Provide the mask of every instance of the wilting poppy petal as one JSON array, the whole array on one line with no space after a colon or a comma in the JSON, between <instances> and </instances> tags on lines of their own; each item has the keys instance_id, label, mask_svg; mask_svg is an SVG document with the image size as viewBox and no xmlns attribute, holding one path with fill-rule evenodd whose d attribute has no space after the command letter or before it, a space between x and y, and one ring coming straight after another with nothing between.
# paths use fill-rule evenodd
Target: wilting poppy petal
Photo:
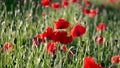
<instances>
[{"instance_id":1,"label":"wilting poppy petal","mask_svg":"<svg viewBox=\"0 0 120 68\"><path fill-rule=\"evenodd\" d=\"M37 39L39 38L36 38L32 39L32 44L34 45L38 45L38 40Z\"/></svg>"},{"instance_id":2,"label":"wilting poppy petal","mask_svg":"<svg viewBox=\"0 0 120 68\"><path fill-rule=\"evenodd\" d=\"M49 54L57 52L56 51L56 49L55 42L48 42L47 45L47 51Z\"/></svg>"},{"instance_id":3,"label":"wilting poppy petal","mask_svg":"<svg viewBox=\"0 0 120 68\"><path fill-rule=\"evenodd\" d=\"M5 42L2 49L2 53L6 50L12 51L10 50L12 50L12 46L9 42Z\"/></svg>"},{"instance_id":4,"label":"wilting poppy petal","mask_svg":"<svg viewBox=\"0 0 120 68\"><path fill-rule=\"evenodd\" d=\"M60 18L54 22L54 25L55 29L63 29L68 27L69 26L69 22L63 18Z\"/></svg>"},{"instance_id":5,"label":"wilting poppy petal","mask_svg":"<svg viewBox=\"0 0 120 68\"><path fill-rule=\"evenodd\" d=\"M96 37L95 41L98 43L102 43L103 41L103 36L100 35Z\"/></svg>"},{"instance_id":6,"label":"wilting poppy petal","mask_svg":"<svg viewBox=\"0 0 120 68\"><path fill-rule=\"evenodd\" d=\"M76 48L73 46L72 45L69 49L68 53L70 56L74 56L76 51Z\"/></svg>"},{"instance_id":7,"label":"wilting poppy petal","mask_svg":"<svg viewBox=\"0 0 120 68\"><path fill-rule=\"evenodd\" d=\"M41 34L37 34L32 40L32 44L36 46L37 45L39 45L42 40L41 38Z\"/></svg>"},{"instance_id":8,"label":"wilting poppy petal","mask_svg":"<svg viewBox=\"0 0 120 68\"><path fill-rule=\"evenodd\" d=\"M119 63L120 61L120 55L116 55L118 56L113 56L111 59L111 63Z\"/></svg>"},{"instance_id":9,"label":"wilting poppy petal","mask_svg":"<svg viewBox=\"0 0 120 68\"><path fill-rule=\"evenodd\" d=\"M95 62L92 57L88 56L86 56L85 58L84 56L83 63L83 68L105 68Z\"/></svg>"},{"instance_id":10,"label":"wilting poppy petal","mask_svg":"<svg viewBox=\"0 0 120 68\"><path fill-rule=\"evenodd\" d=\"M73 37L81 36L82 35L86 32L86 28L83 26L79 24L77 24L73 26L70 31L70 35Z\"/></svg>"}]
</instances>

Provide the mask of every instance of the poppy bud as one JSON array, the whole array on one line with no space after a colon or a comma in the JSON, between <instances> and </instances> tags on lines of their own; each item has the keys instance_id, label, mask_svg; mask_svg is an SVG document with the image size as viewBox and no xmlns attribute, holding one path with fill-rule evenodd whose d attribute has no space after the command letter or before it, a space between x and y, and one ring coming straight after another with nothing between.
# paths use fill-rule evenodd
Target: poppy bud
<instances>
[{"instance_id":1,"label":"poppy bud","mask_svg":"<svg viewBox=\"0 0 120 68\"><path fill-rule=\"evenodd\" d=\"M111 59L111 63L119 63L120 61L120 56L119 55L117 56L113 56Z\"/></svg>"},{"instance_id":2,"label":"poppy bud","mask_svg":"<svg viewBox=\"0 0 120 68\"><path fill-rule=\"evenodd\" d=\"M97 32L98 31L102 30L106 28L106 24L105 24L103 22L99 23L96 27Z\"/></svg>"},{"instance_id":3,"label":"poppy bud","mask_svg":"<svg viewBox=\"0 0 120 68\"><path fill-rule=\"evenodd\" d=\"M2 53L6 50L12 51L10 50L12 50L12 46L9 42L5 42L2 49Z\"/></svg>"},{"instance_id":4,"label":"poppy bud","mask_svg":"<svg viewBox=\"0 0 120 68\"><path fill-rule=\"evenodd\" d=\"M66 45L62 45L61 48L61 50L65 52L67 49Z\"/></svg>"}]
</instances>

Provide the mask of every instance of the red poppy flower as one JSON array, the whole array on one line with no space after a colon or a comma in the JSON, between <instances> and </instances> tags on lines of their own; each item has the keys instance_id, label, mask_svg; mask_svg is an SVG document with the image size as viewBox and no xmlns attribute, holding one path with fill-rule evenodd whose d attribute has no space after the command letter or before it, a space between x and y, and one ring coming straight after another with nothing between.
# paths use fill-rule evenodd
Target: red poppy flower
<instances>
[{"instance_id":1,"label":"red poppy flower","mask_svg":"<svg viewBox=\"0 0 120 68\"><path fill-rule=\"evenodd\" d=\"M68 1L66 0L62 0L62 5L65 7L69 5Z\"/></svg>"},{"instance_id":2,"label":"red poppy flower","mask_svg":"<svg viewBox=\"0 0 120 68\"><path fill-rule=\"evenodd\" d=\"M46 35L47 37L47 32L41 32L40 34L40 38L41 40L45 40Z\"/></svg>"},{"instance_id":3,"label":"red poppy flower","mask_svg":"<svg viewBox=\"0 0 120 68\"><path fill-rule=\"evenodd\" d=\"M73 3L77 2L77 0L72 0L69 2Z\"/></svg>"},{"instance_id":4,"label":"red poppy flower","mask_svg":"<svg viewBox=\"0 0 120 68\"><path fill-rule=\"evenodd\" d=\"M2 53L6 50L12 51L10 50L12 50L12 46L9 42L5 42L2 49Z\"/></svg>"},{"instance_id":5,"label":"red poppy flower","mask_svg":"<svg viewBox=\"0 0 120 68\"><path fill-rule=\"evenodd\" d=\"M55 42L48 42L47 45L47 51L49 54L57 52L56 51L56 49Z\"/></svg>"},{"instance_id":6,"label":"red poppy flower","mask_svg":"<svg viewBox=\"0 0 120 68\"><path fill-rule=\"evenodd\" d=\"M114 3L114 0L109 0L110 3Z\"/></svg>"},{"instance_id":7,"label":"red poppy flower","mask_svg":"<svg viewBox=\"0 0 120 68\"><path fill-rule=\"evenodd\" d=\"M54 32L53 32L52 28L50 28L48 27L45 32L46 32L46 37L51 40L52 40L54 36Z\"/></svg>"},{"instance_id":8,"label":"red poppy flower","mask_svg":"<svg viewBox=\"0 0 120 68\"><path fill-rule=\"evenodd\" d=\"M44 6L48 6L50 2L50 0L41 0L41 4Z\"/></svg>"},{"instance_id":9,"label":"red poppy flower","mask_svg":"<svg viewBox=\"0 0 120 68\"><path fill-rule=\"evenodd\" d=\"M90 16L93 17L97 14L97 9L91 9L90 12Z\"/></svg>"},{"instance_id":10,"label":"red poppy flower","mask_svg":"<svg viewBox=\"0 0 120 68\"><path fill-rule=\"evenodd\" d=\"M53 8L61 8L60 3L58 2L53 2L51 6Z\"/></svg>"},{"instance_id":11,"label":"red poppy flower","mask_svg":"<svg viewBox=\"0 0 120 68\"><path fill-rule=\"evenodd\" d=\"M95 41L98 43L102 43L103 41L103 37L100 35L96 37Z\"/></svg>"},{"instance_id":12,"label":"red poppy flower","mask_svg":"<svg viewBox=\"0 0 120 68\"><path fill-rule=\"evenodd\" d=\"M82 35L86 32L86 28L83 26L79 24L77 24L73 26L70 31L70 35L73 37L81 36Z\"/></svg>"},{"instance_id":13,"label":"red poppy flower","mask_svg":"<svg viewBox=\"0 0 120 68\"><path fill-rule=\"evenodd\" d=\"M88 6L90 5L90 1L89 0L85 0L85 5Z\"/></svg>"},{"instance_id":14,"label":"red poppy flower","mask_svg":"<svg viewBox=\"0 0 120 68\"><path fill-rule=\"evenodd\" d=\"M84 14L86 15L90 13L90 10L88 9L82 8Z\"/></svg>"},{"instance_id":15,"label":"red poppy flower","mask_svg":"<svg viewBox=\"0 0 120 68\"><path fill-rule=\"evenodd\" d=\"M54 33L51 27L47 27L45 31L41 33L41 39L44 40L45 40L46 37L46 40L53 40L54 36Z\"/></svg>"},{"instance_id":16,"label":"red poppy flower","mask_svg":"<svg viewBox=\"0 0 120 68\"><path fill-rule=\"evenodd\" d=\"M113 56L111 59L111 63L119 63L120 61L120 55L116 56Z\"/></svg>"},{"instance_id":17,"label":"red poppy flower","mask_svg":"<svg viewBox=\"0 0 120 68\"><path fill-rule=\"evenodd\" d=\"M44 32L40 32L42 33L36 35L32 41L33 44L35 45L39 45L40 42L43 41L53 40L54 38L54 33L51 27L47 27Z\"/></svg>"},{"instance_id":18,"label":"red poppy flower","mask_svg":"<svg viewBox=\"0 0 120 68\"><path fill-rule=\"evenodd\" d=\"M62 51L66 52L67 48L66 45L62 45L61 48Z\"/></svg>"},{"instance_id":19,"label":"red poppy flower","mask_svg":"<svg viewBox=\"0 0 120 68\"><path fill-rule=\"evenodd\" d=\"M54 22L54 25L55 29L63 29L68 27L69 26L69 22L66 20L62 18L60 18Z\"/></svg>"},{"instance_id":20,"label":"red poppy flower","mask_svg":"<svg viewBox=\"0 0 120 68\"><path fill-rule=\"evenodd\" d=\"M71 42L72 42L72 36L69 36L62 39L64 40L61 40L62 45L63 44L67 44Z\"/></svg>"},{"instance_id":21,"label":"red poppy flower","mask_svg":"<svg viewBox=\"0 0 120 68\"><path fill-rule=\"evenodd\" d=\"M84 57L83 62L84 60L83 64L83 68L105 68L95 62L92 57L88 56L86 57Z\"/></svg>"},{"instance_id":22,"label":"red poppy flower","mask_svg":"<svg viewBox=\"0 0 120 68\"><path fill-rule=\"evenodd\" d=\"M102 22L100 23L96 26L96 30L98 31L102 30L106 28L106 24Z\"/></svg>"},{"instance_id":23,"label":"red poppy flower","mask_svg":"<svg viewBox=\"0 0 120 68\"><path fill-rule=\"evenodd\" d=\"M65 39L67 36L67 32L65 31L57 31L54 33L55 39L54 37L54 41L58 42L62 42L64 38Z\"/></svg>"},{"instance_id":24,"label":"red poppy flower","mask_svg":"<svg viewBox=\"0 0 120 68\"><path fill-rule=\"evenodd\" d=\"M67 44L71 42L72 42L72 36L67 36L67 32L65 31L58 31L54 33L54 40L55 42L59 42L63 44Z\"/></svg>"}]
</instances>

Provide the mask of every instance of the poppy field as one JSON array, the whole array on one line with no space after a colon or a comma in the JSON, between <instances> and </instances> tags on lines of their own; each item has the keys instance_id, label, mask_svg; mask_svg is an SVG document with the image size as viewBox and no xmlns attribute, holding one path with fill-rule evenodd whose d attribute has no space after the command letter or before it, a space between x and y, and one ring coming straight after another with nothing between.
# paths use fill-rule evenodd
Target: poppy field
<instances>
[{"instance_id":1,"label":"poppy field","mask_svg":"<svg viewBox=\"0 0 120 68\"><path fill-rule=\"evenodd\" d=\"M10 0L1 0L0 3L0 68L120 68L120 0L105 0L107 1L101 0Z\"/></svg>"}]
</instances>

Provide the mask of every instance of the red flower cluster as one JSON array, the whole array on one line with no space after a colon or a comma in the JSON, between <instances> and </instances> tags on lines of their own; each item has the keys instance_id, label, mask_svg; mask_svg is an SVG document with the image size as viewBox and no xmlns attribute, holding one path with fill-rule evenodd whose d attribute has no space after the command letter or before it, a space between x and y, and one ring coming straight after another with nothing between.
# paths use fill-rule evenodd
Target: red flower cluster
<instances>
[{"instance_id":1,"label":"red flower cluster","mask_svg":"<svg viewBox=\"0 0 120 68\"><path fill-rule=\"evenodd\" d=\"M71 42L72 41L72 37L71 36L67 36L67 32L65 31L52 31L52 30L49 26L44 33L43 31L41 34L39 34L33 38L35 39L32 40L32 42L34 45L38 45L39 44L39 40L43 41L47 41L52 40L55 42L60 42L64 44L67 44Z\"/></svg>"},{"instance_id":2,"label":"red flower cluster","mask_svg":"<svg viewBox=\"0 0 120 68\"><path fill-rule=\"evenodd\" d=\"M65 31L53 31L53 29L51 27L47 27L43 33L42 31L42 33L35 36L33 40L33 44L39 45L38 44L38 39L43 40L41 41L52 40L56 42L60 42L64 44L66 44L72 41L72 37L68 36L67 37L67 32ZM54 23L56 25L54 25L56 29L65 28L67 28L69 23L70 22L65 21L67 20L62 19L58 19L58 22ZM59 26L60 25L62 26Z\"/></svg>"},{"instance_id":3,"label":"red flower cluster","mask_svg":"<svg viewBox=\"0 0 120 68\"><path fill-rule=\"evenodd\" d=\"M88 56L85 56L87 57L84 57L83 62L84 60L83 65L84 63L83 68L105 68L95 62L92 57Z\"/></svg>"},{"instance_id":4,"label":"red flower cluster","mask_svg":"<svg viewBox=\"0 0 120 68\"><path fill-rule=\"evenodd\" d=\"M82 35L86 32L86 28L83 26L79 24L74 25L71 29L70 32L69 36L68 34L65 30L67 27L68 29L69 23L69 22L63 18L60 18L54 22L54 26L55 30L54 30L50 27L48 27L44 30L46 31L41 32L41 33L36 35L33 39L32 41L33 45L39 45L41 41L42 42L43 41L44 42L48 42L48 46L51 46L50 48L53 47L53 45L56 45L50 42L53 41L55 43L55 42L59 42L63 44L67 44L71 42L72 42L73 37L81 36ZM64 51L66 51L66 47L64 45L61 49ZM47 49L49 53L52 52L51 49L49 49L49 47Z\"/></svg>"},{"instance_id":5,"label":"red flower cluster","mask_svg":"<svg viewBox=\"0 0 120 68\"><path fill-rule=\"evenodd\" d=\"M51 5L51 8L58 9L56 8L61 8L63 6L63 7L67 7L69 5L69 1L67 0L62 0L62 6L61 5L59 2L52 2L50 5L51 0L41 0L41 5L43 6L47 6ZM71 3L73 3L77 2L77 0L70 0ZM80 0L78 0L78 1L79 1Z\"/></svg>"},{"instance_id":6,"label":"red flower cluster","mask_svg":"<svg viewBox=\"0 0 120 68\"><path fill-rule=\"evenodd\" d=\"M103 22L99 23L96 27L96 30L99 31L100 31L106 28L106 24L105 24ZM103 41L103 37L104 36L100 35L96 37L96 42L98 43L102 43Z\"/></svg>"},{"instance_id":7,"label":"red flower cluster","mask_svg":"<svg viewBox=\"0 0 120 68\"><path fill-rule=\"evenodd\" d=\"M93 9L88 8L89 4L90 6L90 1L89 0L85 0L84 5L81 6L83 6L82 9L82 13L83 11L84 15L88 15L92 17L94 17L98 12L99 11L95 8L91 8ZM86 6L87 6L88 7L86 7Z\"/></svg>"},{"instance_id":8,"label":"red flower cluster","mask_svg":"<svg viewBox=\"0 0 120 68\"><path fill-rule=\"evenodd\" d=\"M5 42L2 49L2 53L6 50L12 51L10 50L12 50L12 46L9 42Z\"/></svg>"},{"instance_id":9,"label":"red flower cluster","mask_svg":"<svg viewBox=\"0 0 120 68\"><path fill-rule=\"evenodd\" d=\"M89 14L91 17L94 17L97 13L98 12L96 8L94 9L90 9L82 8L84 14L87 15Z\"/></svg>"},{"instance_id":10,"label":"red flower cluster","mask_svg":"<svg viewBox=\"0 0 120 68\"><path fill-rule=\"evenodd\" d=\"M113 56L111 59L111 63L119 63L120 61L120 55L116 56Z\"/></svg>"}]
</instances>

